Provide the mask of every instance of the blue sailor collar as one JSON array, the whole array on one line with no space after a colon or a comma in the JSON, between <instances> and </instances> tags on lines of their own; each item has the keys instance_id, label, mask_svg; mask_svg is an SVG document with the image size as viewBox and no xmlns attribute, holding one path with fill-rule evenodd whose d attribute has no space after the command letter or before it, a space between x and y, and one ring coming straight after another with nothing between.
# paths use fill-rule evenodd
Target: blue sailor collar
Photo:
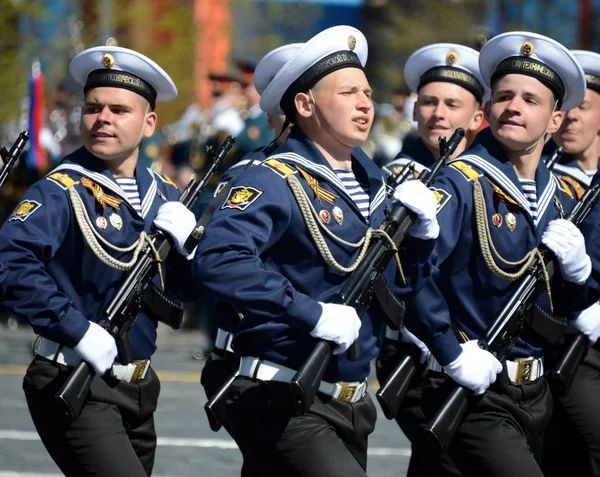
<instances>
[{"instance_id":1,"label":"blue sailor collar","mask_svg":"<svg viewBox=\"0 0 600 477\"><path fill-rule=\"evenodd\" d=\"M327 181L338 192L347 198L347 202L362 216L358 207L349 195L341 181L336 174L331 166L311 140L303 133L299 127L295 126L290 133L284 144L270 157L290 163L295 164ZM356 147L352 150L353 167L354 173L362 180L367 179L369 184L370 204L370 215L373 216L376 209L384 203L386 196L386 190L381 170L360 148Z\"/></svg>"},{"instance_id":2,"label":"blue sailor collar","mask_svg":"<svg viewBox=\"0 0 600 477\"><path fill-rule=\"evenodd\" d=\"M103 161L93 155L83 147L77 150L63 159L58 167L49 173L51 174L60 171L69 170L81 175L88 177L102 186L110 190L124 200L134 212L144 218L149 212L154 199L157 193L157 184L154 173L149 169L144 167L139 160L135 169L135 176L141 200L141 214L136 211L134 207L130 204L125 193L118 184L112 174L106 167Z\"/></svg>"},{"instance_id":3,"label":"blue sailor collar","mask_svg":"<svg viewBox=\"0 0 600 477\"><path fill-rule=\"evenodd\" d=\"M490 129L486 128L478 134L472 147L465 151L451 162L464 161L474 166L495 182L501 189L517 202L532 220L536 226L541 223L547 209L556 193L557 181L547 168L542 160L538 163L535 178L537 192L538 210L537 220L533 220L529 203L523 192L518 178L512 164L501 145L494 137Z\"/></svg>"}]
</instances>

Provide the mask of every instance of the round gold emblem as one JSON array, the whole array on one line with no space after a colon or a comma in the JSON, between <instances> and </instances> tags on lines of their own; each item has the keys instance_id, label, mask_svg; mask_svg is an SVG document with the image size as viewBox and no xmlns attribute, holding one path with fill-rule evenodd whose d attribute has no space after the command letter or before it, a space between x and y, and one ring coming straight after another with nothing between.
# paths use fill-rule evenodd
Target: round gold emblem
<instances>
[{"instance_id":1,"label":"round gold emblem","mask_svg":"<svg viewBox=\"0 0 600 477\"><path fill-rule=\"evenodd\" d=\"M521 51L521 53L525 56L531 56L534 52L534 45L532 41L528 40L522 44Z\"/></svg>"},{"instance_id":2,"label":"round gold emblem","mask_svg":"<svg viewBox=\"0 0 600 477\"><path fill-rule=\"evenodd\" d=\"M356 39L354 36L350 35L348 38L348 46L351 51L352 51L355 49L356 45Z\"/></svg>"},{"instance_id":3,"label":"round gold emblem","mask_svg":"<svg viewBox=\"0 0 600 477\"><path fill-rule=\"evenodd\" d=\"M447 64L451 65L457 62L458 58L458 53L454 51L450 51L447 55L446 60Z\"/></svg>"},{"instance_id":4,"label":"round gold emblem","mask_svg":"<svg viewBox=\"0 0 600 477\"><path fill-rule=\"evenodd\" d=\"M115 62L114 57L109 53L105 53L102 59L102 61L103 65L107 68L112 68Z\"/></svg>"}]
</instances>

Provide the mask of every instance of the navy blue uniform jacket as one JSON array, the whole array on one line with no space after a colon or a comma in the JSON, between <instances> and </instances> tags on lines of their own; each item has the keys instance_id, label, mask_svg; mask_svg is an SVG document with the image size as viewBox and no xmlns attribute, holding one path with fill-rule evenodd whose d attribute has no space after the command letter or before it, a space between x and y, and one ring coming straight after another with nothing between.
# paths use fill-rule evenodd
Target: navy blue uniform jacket
<instances>
[{"instance_id":1,"label":"navy blue uniform jacket","mask_svg":"<svg viewBox=\"0 0 600 477\"><path fill-rule=\"evenodd\" d=\"M192 272L200 287L231 305L244 316L239 325L233 343L234 352L241 356L255 356L298 370L314 346L316 340L309 334L317 324L322 309L318 302L332 302L349 276L327 266L310 237L303 217L286 179L286 173L268 161L250 168L237 180L221 208L215 212L198 247L192 266ZM369 183L371 224L367 223L326 160L316 147L297 127L273 157L283 164L283 169L297 176L316 211L330 218L324 226L347 242L357 243L363 238L369 226L376 227L383 221L385 208L389 205L380 169L365 154L353 153L353 167L355 174ZM379 353L371 316L363 316L359 339L362 355L358 361L349 362L344 354L334 357L325 374L325 379L332 382L365 380L369 373L371 360ZM398 286L395 261L388 268L388 281L403 299L419 286L420 278L428 269L427 262L433 242L411 239L407 245L410 253L402 256L408 286ZM336 260L346 268L358 257L358 250L336 242L325 235L327 244ZM337 195L332 204L318 198L298 171L298 166L316 178L320 187ZM340 224L334 220L334 207L339 208L344 216Z\"/></svg>"},{"instance_id":2,"label":"navy blue uniform jacket","mask_svg":"<svg viewBox=\"0 0 600 477\"><path fill-rule=\"evenodd\" d=\"M451 327L452 322L472 340L483 336L519 282L505 281L492 273L482 257L481 248L476 229L473 199L473 181L478 180L482 187L487 209L487 219L494 245L504 260L515 262L523 258L525 254L540 244L542 234L549 222L569 212L575 204L573 193L540 162L536 172L538 207L538 219L534 222L528 202L523 193L512 164L488 128L479 133L473 146L441 170L432 187L438 198L438 218L441 230L432 255L435 269L410 307L417 312L406 315L406 326L425 342L440 364L445 365L457 358L461 351L460 345ZM527 328L517 341L508 359L531 356L538 357L543 355L544 344L541 338ZM568 310L573 299L568 299L569 293L578 292L582 288L564 281L564 287L553 287L553 301L555 310L563 306ZM516 272L519 267L501 265L502 270ZM545 292L538 302L543 306L548 306ZM585 308L584 303L579 303L579 309Z\"/></svg>"},{"instance_id":3,"label":"navy blue uniform jacket","mask_svg":"<svg viewBox=\"0 0 600 477\"><path fill-rule=\"evenodd\" d=\"M125 195L101 160L81 148L63 159L58 167L26 191L16 209L0 229L0 261L6 264L9 271L5 283L6 288L2 304L25 320L42 336L69 347L75 346L90 326L88 321L98 321L100 313L115 293L126 273L107 266L97 258L85 241L73 212L68 188L74 187L83 201L93 227L107 241L118 247L124 248L134 243L142 230L149 234L159 206L168 200L177 200L180 192L168 179L138 164L135 173L141 199L141 216L127 201ZM141 313L130 331L129 336L133 359L147 359L155 351L156 323ZM102 193L121 200L118 209L109 205L103 208L90 189L80 183L85 176L102 189ZM132 253L109 251L110 255L121 261L130 261Z\"/></svg>"}]
</instances>

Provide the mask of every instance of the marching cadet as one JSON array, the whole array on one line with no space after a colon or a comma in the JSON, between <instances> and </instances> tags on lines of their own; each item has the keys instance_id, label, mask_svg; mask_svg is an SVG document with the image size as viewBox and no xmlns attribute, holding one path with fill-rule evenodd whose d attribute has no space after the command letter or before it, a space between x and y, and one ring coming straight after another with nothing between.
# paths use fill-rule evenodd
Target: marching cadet
<instances>
[{"instance_id":1,"label":"marching cadet","mask_svg":"<svg viewBox=\"0 0 600 477\"><path fill-rule=\"evenodd\" d=\"M584 360L576 372L569 392L566 396L554 395L554 409L552 419L545 434L543 469L545 476L557 476L566 475L575 476L600 475L600 407L598 399L600 388L600 345L597 341L600 330L600 305L596 303L579 314L577 319L590 341L591 345ZM591 51L574 50L573 54L583 68L587 83L586 95L582 103L567 112L561 128L553 137L554 142L563 148L563 155L560 163L555 165L553 170L570 186L579 199L588 188L598 168L598 153L600 125L600 55ZM588 248L595 270L594 252L598 253L598 244L587 242ZM560 347L554 352L560 357L565 351L565 347ZM594 222L599 218L592 214L588 220ZM572 340L566 339L568 345Z\"/></svg>"},{"instance_id":2,"label":"marching cadet","mask_svg":"<svg viewBox=\"0 0 600 477\"><path fill-rule=\"evenodd\" d=\"M417 139L408 143L394 160L384 168L396 175L413 162L416 177L424 170L431 168L440 156L439 137L449 138L458 127L475 132L481 125L483 118L481 107L486 91L479 70L479 51L457 44L442 43L425 46L413 53L405 64L404 75L408 88L418 94L412 116L417 124ZM412 354L421 372L425 371L424 361L428 353L426 345L403 326L399 332L386 327L386 335L380 356L377 361L378 380L383 384L403 355ZM433 456L427 455L428 448L418 445L413 448L407 475L435 475L440 461L444 462L445 473L449 474L451 468L458 474L446 454ZM419 422L413 422L412 414L420 404L422 388L416 384L421 380L421 373L417 373L412 387L401 404L411 409L405 415L401 408L396 419L406 436L413 440ZM454 157L462 153L467 145L466 137L455 150ZM410 300L407 304L407 313L411 313Z\"/></svg>"},{"instance_id":3,"label":"marching cadet","mask_svg":"<svg viewBox=\"0 0 600 477\"><path fill-rule=\"evenodd\" d=\"M72 60L69 72L83 88L85 98L80 125L83 147L63 159L59 166L31 187L0 230L0 261L7 265L9 272L2 304L29 323L39 336L35 356L26 373L23 386L31 415L42 442L65 476L150 476L153 468L156 443L153 415L157 405L161 383L149 363L156 348L156 321L141 313L128 333L133 360L130 364L115 362L117 351L114 338L97 323L103 309L116 292L127 270L133 266L138 253L146 248L153 223L171 232L179 228L181 239L188 236L195 223L194 215L176 200L180 193L170 180L138 164L139 146L142 138L152 136L156 126L155 102L175 99L177 90L169 75L155 62L135 51L118 47L100 46L83 51ZM89 395L80 415L69 427L53 396L82 359L95 369ZM184 267L186 261L178 254L173 255Z\"/></svg>"},{"instance_id":4,"label":"marching cadet","mask_svg":"<svg viewBox=\"0 0 600 477\"><path fill-rule=\"evenodd\" d=\"M220 208L215 213L197 249L191 269L200 287L232 306L243 317L232 341L233 351L240 356L239 374L229 389L227 404L227 424L247 463L262 476L366 476L367 437L373 430L377 412L365 389L371 361L378 353L372 316L358 317L355 309L332 302L357 261L366 236L383 221L387 200L381 171L366 155L352 149L366 141L373 119L371 89L364 73L368 47L363 33L346 25L324 30L302 46L269 83L261 97L261 108L269 113L282 114L295 125L283 146L262 164L250 168L236 180ZM403 286L396 264L389 265L389 283L405 298L417 286L434 239L438 235L434 199L421 183L397 189L395 198L409 203L417 218L406 246L410 254L400 256L408 286ZM296 415L288 383L313 349L316 338L331 341L337 347L311 408L307 415ZM362 352L357 361L349 361L344 352L357 338Z\"/></svg>"},{"instance_id":5,"label":"marching cadet","mask_svg":"<svg viewBox=\"0 0 600 477\"><path fill-rule=\"evenodd\" d=\"M417 96L413 112L413 119L417 125L417 139L408 142L395 159L384 167L396 175L408 164L414 160L417 173L432 166L440 156L439 145L439 138L443 136L448 139L459 126L467 131L476 131L482 125L483 113L480 109L486 91L478 67L479 52L470 48L459 44L440 43L426 46L414 52L405 63L404 74L406 84ZM453 158L462 153L467 145L466 137L456 149Z\"/></svg>"},{"instance_id":6,"label":"marching cadet","mask_svg":"<svg viewBox=\"0 0 600 477\"><path fill-rule=\"evenodd\" d=\"M562 217L575 205L570 193L540 162L544 136L557 132L565 112L579 105L585 95L585 77L580 65L568 50L552 39L529 32L510 32L493 38L482 47L479 59L480 73L492 93L484 111L491 128L478 133L476 144L442 170L432 186L438 197L438 218L441 230L432 255L436 270L412 302L413 313L406 315L406 326L425 342L432 355L428 359L420 409L414 410L429 420L443 401L450 378L476 395L448 450L455 465L464 476L542 476L539 464L543 432L550 418L552 399L543 374L543 356L547 341L562 337L565 327L554 318L548 319L549 296L543 294L504 363L500 363L491 353L479 347L477 340L483 337L530 265L536 260L536 248L542 243L555 254L563 280L560 287L552 287L553 308L559 313L570 305L569 294L583 291L591 272L591 264L581 232Z\"/></svg>"},{"instance_id":7,"label":"marching cadet","mask_svg":"<svg viewBox=\"0 0 600 477\"><path fill-rule=\"evenodd\" d=\"M213 350L208 356L201 375L201 383L205 390L207 398L211 398L239 368L239 357L234 354L231 344L235 331L240 321L240 316L231 306L221 300L217 300L214 307L212 320L216 323L217 329ZM281 46L267 53L257 65L253 79L257 91L261 94L269 83L285 63L293 57L299 50L302 44L296 43ZM234 179L244 169L242 165L248 167L258 165L268 156L269 156L284 142L287 137L285 133L280 134L284 121L278 121L279 127L273 131L279 136L264 148L248 154L246 158L230 167L223 175L214 195L218 195L230 180ZM242 473L245 476L253 475L248 464L244 462ZM274 117L279 119L280 115L268 113L269 118ZM220 422L224 427L228 427L226 422Z\"/></svg>"},{"instance_id":8,"label":"marching cadet","mask_svg":"<svg viewBox=\"0 0 600 477\"><path fill-rule=\"evenodd\" d=\"M598 158L600 143L600 68L597 63L600 59L600 55L594 52L579 50L572 50L573 54L582 66L586 75L587 89L584 101L579 105L566 113L562 126L557 133L553 135L553 141L549 142L547 149L557 145L562 147L563 153L560 161L553 169L575 192L579 199L591 183L593 177L598 169Z\"/></svg>"}]
</instances>

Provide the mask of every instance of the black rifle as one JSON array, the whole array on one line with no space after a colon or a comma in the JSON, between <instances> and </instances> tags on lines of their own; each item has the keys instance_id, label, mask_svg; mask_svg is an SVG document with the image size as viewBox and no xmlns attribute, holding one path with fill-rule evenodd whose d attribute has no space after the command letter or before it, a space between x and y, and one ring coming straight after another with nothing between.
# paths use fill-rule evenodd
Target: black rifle
<instances>
[{"instance_id":1,"label":"black rifle","mask_svg":"<svg viewBox=\"0 0 600 477\"><path fill-rule=\"evenodd\" d=\"M369 307L376 286L381 284L383 273L394 254L390 244L386 239L379 237L373 239L369 248L363 260L346 281L333 303L354 307L359 317L363 316ZM300 414L306 414L313 402L318 388L333 354L335 343L323 340L318 340L310 355L297 372L290 383L291 390L296 411ZM398 203L392 209L380 227L393 241L397 248L402 243L413 220L412 212L402 204ZM458 128L448 142L440 141L442 155L431 170L423 172L419 178L425 185L429 186L464 137L465 133L464 129ZM356 340L348 350L348 359L357 360L360 351ZM401 321L387 323L394 329L398 329Z\"/></svg>"},{"instance_id":2,"label":"black rifle","mask_svg":"<svg viewBox=\"0 0 600 477\"><path fill-rule=\"evenodd\" d=\"M169 235L157 229L151 237L156 253L149 246L144 252L140 254L136 263L126 276L118 291L101 313L98 324L107 330L114 338L117 346L119 362L126 364L131 363L131 354L127 335L129 330L133 325L142 308L142 299L149 289L161 263L165 260L172 247ZM95 373L92 366L83 360L72 372L59 391L55 394L55 399L58 405L63 411L66 422L70 423L79 417ZM208 184L212 176L233 145L235 141L230 135L220 147L213 159L213 163L201 181L192 180L180 196L180 202L189 209L193 207L200 193Z\"/></svg>"},{"instance_id":3,"label":"black rifle","mask_svg":"<svg viewBox=\"0 0 600 477\"><path fill-rule=\"evenodd\" d=\"M552 171L554 167L555 164L559 162L563 154L563 148L561 147L557 147L553 154L545 163L546 166L548 170Z\"/></svg>"},{"instance_id":4,"label":"black rifle","mask_svg":"<svg viewBox=\"0 0 600 477\"><path fill-rule=\"evenodd\" d=\"M479 340L479 346L490 352L501 362L505 360L524 325L527 317L544 287L545 280L542 271L542 267L538 262L535 266L531 267L520 281L519 285L486 333L485 337ZM425 430L433 444L443 451L447 450L457 429L460 425L467 411L469 390L457 384L436 414L428 424ZM600 187L596 187L587 191L566 218L578 227L583 221L600 197ZM555 271L554 257L551 251L541 244L539 248L548 275L551 281Z\"/></svg>"},{"instance_id":5,"label":"black rifle","mask_svg":"<svg viewBox=\"0 0 600 477\"><path fill-rule=\"evenodd\" d=\"M0 188L2 187L12 168L23 151L29 139L29 135L27 131L22 131L19 135L11 147L9 152L5 147L0 147L0 154L3 164L0 173Z\"/></svg>"}]
</instances>

